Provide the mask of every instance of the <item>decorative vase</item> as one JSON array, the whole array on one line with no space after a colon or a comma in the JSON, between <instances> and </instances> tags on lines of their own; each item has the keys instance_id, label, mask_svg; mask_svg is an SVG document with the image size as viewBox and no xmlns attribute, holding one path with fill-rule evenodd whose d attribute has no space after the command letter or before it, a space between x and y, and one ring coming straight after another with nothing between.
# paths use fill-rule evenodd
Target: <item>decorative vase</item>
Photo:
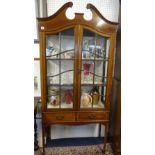
<instances>
[{"instance_id":1,"label":"decorative vase","mask_svg":"<svg viewBox=\"0 0 155 155\"><path fill-rule=\"evenodd\" d=\"M65 90L64 96L64 100L66 104L71 104L73 101L73 92L70 90L66 91Z\"/></svg>"},{"instance_id":2,"label":"decorative vase","mask_svg":"<svg viewBox=\"0 0 155 155\"><path fill-rule=\"evenodd\" d=\"M99 100L99 92L97 87L94 87L92 91L91 90L92 101L93 99L93 104L98 104Z\"/></svg>"}]
</instances>

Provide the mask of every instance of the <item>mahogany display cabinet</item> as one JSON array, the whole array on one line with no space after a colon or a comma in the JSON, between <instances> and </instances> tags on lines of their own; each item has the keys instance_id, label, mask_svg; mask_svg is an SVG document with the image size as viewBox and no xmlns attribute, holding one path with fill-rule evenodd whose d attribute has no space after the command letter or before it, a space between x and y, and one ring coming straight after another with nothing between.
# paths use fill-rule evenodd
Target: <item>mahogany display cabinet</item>
<instances>
[{"instance_id":1,"label":"mahogany display cabinet","mask_svg":"<svg viewBox=\"0 0 155 155\"><path fill-rule=\"evenodd\" d=\"M79 13L75 13L75 19L68 19L66 16L66 10L74 4L69 2L63 6L52 16L44 18L38 18L39 39L40 47L40 57L41 79L41 90L42 112L43 138L43 154L45 151L45 140L47 128L53 124L80 125L94 123L99 123L105 125L104 135L104 139L103 143L106 144L108 128L110 107L112 83L114 55L117 27L118 29L118 23L113 22L106 20L92 4L87 4L87 9L90 9L92 13L92 20L85 20L83 14ZM104 146L103 151L105 150L105 145Z\"/></svg>"}]
</instances>

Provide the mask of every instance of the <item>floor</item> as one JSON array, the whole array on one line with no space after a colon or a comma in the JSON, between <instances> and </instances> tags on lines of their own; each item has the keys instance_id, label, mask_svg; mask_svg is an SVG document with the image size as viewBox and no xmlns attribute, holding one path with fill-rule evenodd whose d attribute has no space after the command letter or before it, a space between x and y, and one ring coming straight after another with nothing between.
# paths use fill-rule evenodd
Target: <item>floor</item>
<instances>
[{"instance_id":1,"label":"floor","mask_svg":"<svg viewBox=\"0 0 155 155\"><path fill-rule=\"evenodd\" d=\"M52 140L47 140L46 149L45 148L46 155L103 155L103 143L104 139L102 138L98 138L91 137L87 138L72 138ZM106 151L105 155L113 155L112 151L111 146L112 145L108 144L106 146ZM34 155L41 155L42 149L38 149L40 150L34 152Z\"/></svg>"}]
</instances>

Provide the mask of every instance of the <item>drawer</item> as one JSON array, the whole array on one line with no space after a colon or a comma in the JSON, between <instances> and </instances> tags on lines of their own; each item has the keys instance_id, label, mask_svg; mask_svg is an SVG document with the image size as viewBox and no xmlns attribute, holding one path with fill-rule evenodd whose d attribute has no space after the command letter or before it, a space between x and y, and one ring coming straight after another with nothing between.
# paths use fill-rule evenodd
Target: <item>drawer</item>
<instances>
[{"instance_id":1,"label":"drawer","mask_svg":"<svg viewBox=\"0 0 155 155\"><path fill-rule=\"evenodd\" d=\"M108 120L109 118L109 113L107 112L80 112L82 113L77 113L77 120L80 121L88 121L99 120L103 120L101 121L105 120Z\"/></svg>"},{"instance_id":2,"label":"drawer","mask_svg":"<svg viewBox=\"0 0 155 155\"><path fill-rule=\"evenodd\" d=\"M75 121L75 113L44 113L43 116L43 118L46 123L49 123L52 122L50 123L55 122L66 122Z\"/></svg>"}]
</instances>

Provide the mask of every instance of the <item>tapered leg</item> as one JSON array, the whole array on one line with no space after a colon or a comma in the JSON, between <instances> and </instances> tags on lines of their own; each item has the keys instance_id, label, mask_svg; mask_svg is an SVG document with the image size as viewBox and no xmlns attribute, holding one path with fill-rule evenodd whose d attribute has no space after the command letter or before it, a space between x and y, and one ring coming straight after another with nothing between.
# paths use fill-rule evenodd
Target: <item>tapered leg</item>
<instances>
[{"instance_id":1,"label":"tapered leg","mask_svg":"<svg viewBox=\"0 0 155 155\"><path fill-rule=\"evenodd\" d=\"M105 125L104 138L104 143L103 152L105 155L106 147L107 139L108 127L108 123L105 123L107 124L103 124Z\"/></svg>"},{"instance_id":2,"label":"tapered leg","mask_svg":"<svg viewBox=\"0 0 155 155\"><path fill-rule=\"evenodd\" d=\"M101 137L101 123L99 123L99 127L98 136Z\"/></svg>"},{"instance_id":3,"label":"tapered leg","mask_svg":"<svg viewBox=\"0 0 155 155\"><path fill-rule=\"evenodd\" d=\"M45 155L45 128L43 122L42 124L42 142L43 148L42 152L43 150L42 155Z\"/></svg>"},{"instance_id":4,"label":"tapered leg","mask_svg":"<svg viewBox=\"0 0 155 155\"><path fill-rule=\"evenodd\" d=\"M51 126L48 126L47 129L47 139L50 139L51 137Z\"/></svg>"}]
</instances>

